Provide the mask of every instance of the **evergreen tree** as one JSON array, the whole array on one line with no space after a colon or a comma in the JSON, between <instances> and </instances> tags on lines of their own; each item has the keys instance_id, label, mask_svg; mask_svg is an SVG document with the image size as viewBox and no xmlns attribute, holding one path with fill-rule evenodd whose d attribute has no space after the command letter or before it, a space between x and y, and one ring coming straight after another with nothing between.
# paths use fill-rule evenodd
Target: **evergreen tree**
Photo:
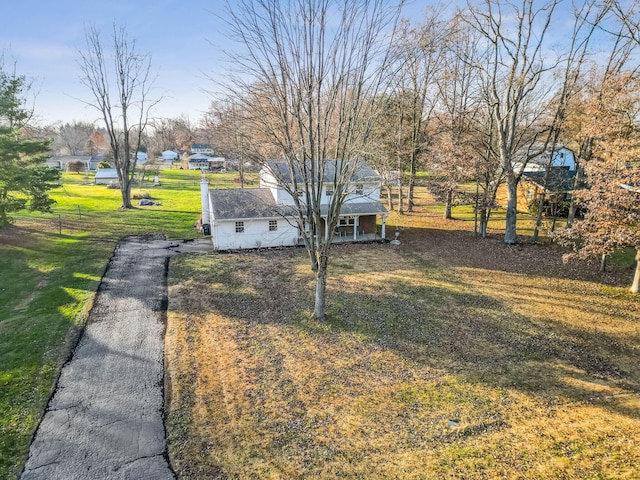
<instances>
[{"instance_id":1,"label":"evergreen tree","mask_svg":"<svg viewBox=\"0 0 640 480\"><path fill-rule=\"evenodd\" d=\"M25 108L25 94L29 88L25 77L6 72L0 64L0 228L6 226L10 221L10 214L26 209L30 211L48 212L54 202L46 192L56 186L60 176L60 171L43 166L49 150L49 141L27 139L21 132L31 117L31 112Z\"/></svg>"}]
</instances>

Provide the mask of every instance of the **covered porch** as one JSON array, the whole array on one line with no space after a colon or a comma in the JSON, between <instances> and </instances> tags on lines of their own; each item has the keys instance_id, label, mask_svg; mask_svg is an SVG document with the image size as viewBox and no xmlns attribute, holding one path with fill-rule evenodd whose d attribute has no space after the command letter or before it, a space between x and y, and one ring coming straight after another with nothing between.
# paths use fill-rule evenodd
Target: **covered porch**
<instances>
[{"instance_id":1,"label":"covered porch","mask_svg":"<svg viewBox=\"0 0 640 480\"><path fill-rule=\"evenodd\" d=\"M384 206L378 202L362 202L360 203L347 203L342 206L337 224L333 232L332 243L359 242L384 240L386 233L386 220L389 213ZM325 239L329 239L329 227L325 214L324 233ZM381 219L380 225L378 225L378 215Z\"/></svg>"}]
</instances>

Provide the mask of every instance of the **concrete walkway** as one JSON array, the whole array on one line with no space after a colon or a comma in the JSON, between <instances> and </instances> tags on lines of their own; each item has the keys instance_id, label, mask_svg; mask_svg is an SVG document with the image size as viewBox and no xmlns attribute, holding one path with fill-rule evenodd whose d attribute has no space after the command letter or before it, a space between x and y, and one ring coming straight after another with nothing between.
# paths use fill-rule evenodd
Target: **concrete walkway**
<instances>
[{"instance_id":1,"label":"concrete walkway","mask_svg":"<svg viewBox=\"0 0 640 480\"><path fill-rule=\"evenodd\" d=\"M163 369L165 314L167 302L167 265L170 257L181 252L212 249L210 239L204 238L193 241L170 241L137 237L123 239L118 245L100 285L87 325L70 360L63 368L55 391L32 443L21 480L155 479L176 479L168 461L164 424Z\"/></svg>"}]
</instances>

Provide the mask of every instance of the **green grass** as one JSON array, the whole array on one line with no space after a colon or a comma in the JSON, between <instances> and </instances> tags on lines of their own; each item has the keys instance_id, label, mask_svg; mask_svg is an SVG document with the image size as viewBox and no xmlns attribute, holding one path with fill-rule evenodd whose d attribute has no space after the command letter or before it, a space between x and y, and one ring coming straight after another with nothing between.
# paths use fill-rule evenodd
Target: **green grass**
<instances>
[{"instance_id":1,"label":"green grass","mask_svg":"<svg viewBox=\"0 0 640 480\"><path fill-rule=\"evenodd\" d=\"M88 185L92 175L64 174L61 186L50 193L56 201L51 214L21 213L13 226L0 232L0 478L16 478L27 453L30 441L49 397L61 364L65 361L85 320L95 292L118 238L133 234L164 234L171 238L190 238L200 235L193 227L200 214L199 182L200 172L177 170L161 170L159 188L146 184L133 189L133 193L148 192L158 206L120 210L121 200L119 191L99 185ZM209 177L222 185L234 185L233 174L216 174Z\"/></svg>"}]
</instances>

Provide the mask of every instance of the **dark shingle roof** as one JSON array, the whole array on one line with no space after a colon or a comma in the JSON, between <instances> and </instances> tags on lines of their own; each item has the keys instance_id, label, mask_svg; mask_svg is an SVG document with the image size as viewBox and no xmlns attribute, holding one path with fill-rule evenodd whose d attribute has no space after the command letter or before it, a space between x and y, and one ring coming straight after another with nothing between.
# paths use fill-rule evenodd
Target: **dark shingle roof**
<instances>
[{"instance_id":1,"label":"dark shingle roof","mask_svg":"<svg viewBox=\"0 0 640 480\"><path fill-rule=\"evenodd\" d=\"M546 187L546 190L556 192L567 192L574 189L574 179L576 174L576 170L570 170L563 167L553 167L550 172L545 185L545 171L525 172L523 173L523 177L541 187Z\"/></svg>"},{"instance_id":2,"label":"dark shingle roof","mask_svg":"<svg viewBox=\"0 0 640 480\"><path fill-rule=\"evenodd\" d=\"M351 215L376 215L387 214L388 210L379 202L351 202L343 204L340 210L340 216ZM328 210L328 205L321 205L321 215L326 215Z\"/></svg>"},{"instance_id":3,"label":"dark shingle roof","mask_svg":"<svg viewBox=\"0 0 640 480\"><path fill-rule=\"evenodd\" d=\"M360 160L357 165L351 183L361 182L365 183L374 182L381 182L381 177L367 162ZM276 177L281 179L286 182L290 182L290 174L288 164L283 160L272 160L267 162L267 167ZM323 181L329 183L333 182L336 170L336 167L340 167L342 161L330 160L326 160L324 164L324 177ZM302 176L297 168L296 171L296 181L303 182Z\"/></svg>"},{"instance_id":4,"label":"dark shingle roof","mask_svg":"<svg viewBox=\"0 0 640 480\"><path fill-rule=\"evenodd\" d=\"M292 215L294 211L291 207L276 204L270 190L262 188L251 188L249 189L210 189L209 192L213 210L213 218L217 220L247 219L254 218L271 218L280 217L286 215Z\"/></svg>"}]
</instances>

